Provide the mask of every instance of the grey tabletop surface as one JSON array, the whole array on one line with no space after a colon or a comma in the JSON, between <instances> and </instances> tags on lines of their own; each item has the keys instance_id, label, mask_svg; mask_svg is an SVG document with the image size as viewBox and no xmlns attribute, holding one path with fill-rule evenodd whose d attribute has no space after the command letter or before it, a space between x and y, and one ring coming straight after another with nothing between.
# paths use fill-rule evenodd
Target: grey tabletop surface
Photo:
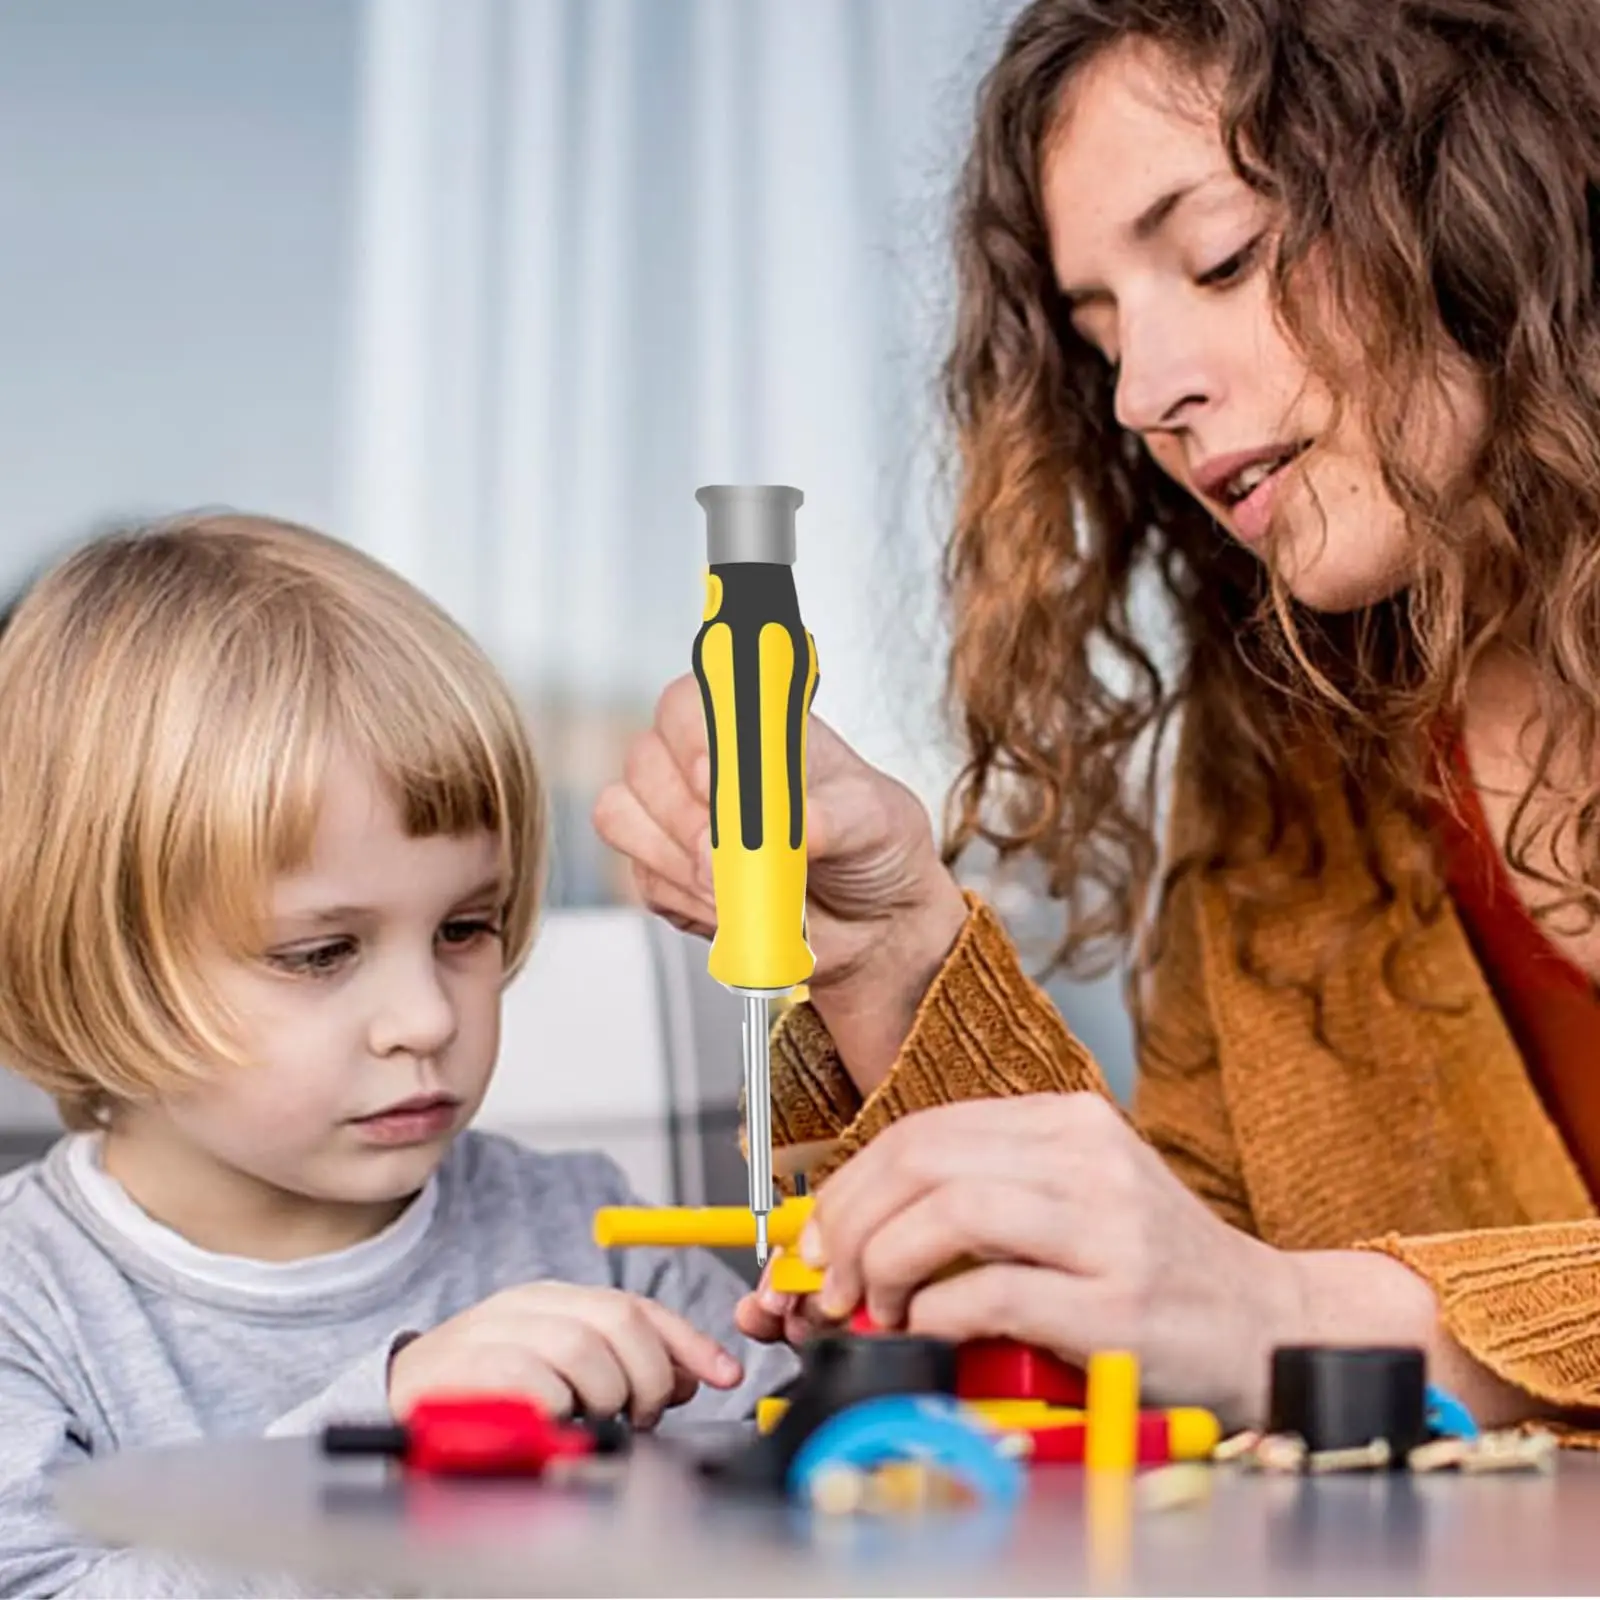
<instances>
[{"instance_id":1,"label":"grey tabletop surface","mask_svg":"<svg viewBox=\"0 0 1600 1600\"><path fill-rule=\"evenodd\" d=\"M693 1455L726 1446L727 1434L702 1434L689 1441L639 1440L632 1454L559 1481L465 1481L408 1476L374 1461L323 1459L314 1439L214 1442L111 1456L62 1476L58 1504L71 1520L100 1541L152 1547L245 1570L286 1573L331 1593L470 1595L668 1594L672 1595L1185 1593L1212 1594L1600 1593L1600 1459L1568 1452L1550 1475L1273 1477L1214 1468L1205 1500L1180 1509L1152 1510L1119 1479L1092 1479L1070 1466L1036 1469L1025 1502L1007 1517L964 1512L901 1522L831 1519L717 1490L694 1469Z\"/></svg>"}]
</instances>

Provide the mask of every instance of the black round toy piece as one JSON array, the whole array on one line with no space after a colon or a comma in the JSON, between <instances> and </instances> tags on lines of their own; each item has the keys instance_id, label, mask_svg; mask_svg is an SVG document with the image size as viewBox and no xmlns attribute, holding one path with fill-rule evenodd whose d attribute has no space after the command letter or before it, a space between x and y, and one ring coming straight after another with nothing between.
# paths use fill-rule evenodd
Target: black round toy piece
<instances>
[{"instance_id":1,"label":"black round toy piece","mask_svg":"<svg viewBox=\"0 0 1600 1600\"><path fill-rule=\"evenodd\" d=\"M1408 1452L1427 1440L1425 1355L1421 1349L1405 1347L1329 1347L1299 1346L1277 1348L1272 1355L1268 1432L1300 1435L1311 1453L1363 1447L1381 1438L1390 1446L1392 1466L1402 1466Z\"/></svg>"},{"instance_id":2,"label":"black round toy piece","mask_svg":"<svg viewBox=\"0 0 1600 1600\"><path fill-rule=\"evenodd\" d=\"M792 1388L791 1403L798 1403L802 1395L830 1402L833 1411L867 1398L908 1393L956 1393L956 1346L943 1340L903 1334L863 1334L839 1332L818 1336L809 1341L802 1352L802 1371Z\"/></svg>"},{"instance_id":3,"label":"black round toy piece","mask_svg":"<svg viewBox=\"0 0 1600 1600\"><path fill-rule=\"evenodd\" d=\"M809 1340L801 1351L801 1372L784 1388L787 1409L775 1428L729 1454L701 1460L701 1471L727 1484L768 1492L782 1492L793 1457L810 1434L836 1413L867 1399L900 1394L956 1394L956 1345L945 1341L909 1335L823 1333Z\"/></svg>"}]
</instances>

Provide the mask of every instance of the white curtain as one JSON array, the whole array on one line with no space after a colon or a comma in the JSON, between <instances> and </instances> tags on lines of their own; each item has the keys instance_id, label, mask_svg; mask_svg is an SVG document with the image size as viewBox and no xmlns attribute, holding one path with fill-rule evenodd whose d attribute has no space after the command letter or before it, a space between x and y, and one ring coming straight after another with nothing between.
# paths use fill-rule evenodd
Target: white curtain
<instances>
[{"instance_id":1,"label":"white curtain","mask_svg":"<svg viewBox=\"0 0 1600 1600\"><path fill-rule=\"evenodd\" d=\"M703 519L693 493L703 482L782 481L802 488L796 580L822 668L816 709L870 759L909 782L937 817L954 764L936 713L943 657L932 588L945 509L934 469L940 435L932 388L950 328L949 204L977 84L1020 0L366 0L347 509L341 526L441 599L490 649L528 700L556 798L555 897L582 902L622 893L619 866L592 836L587 810L665 682L685 671L702 601ZM1126 1023L1114 980L1082 987L1056 980L1050 989L1121 1088L1129 1068ZM1045 949L1059 926L1058 909L993 885L1012 927Z\"/></svg>"},{"instance_id":2,"label":"white curtain","mask_svg":"<svg viewBox=\"0 0 1600 1600\"><path fill-rule=\"evenodd\" d=\"M491 650L532 702L634 720L686 664L702 598L703 520L693 492L703 482L778 481L803 489L796 582L822 661L817 711L934 802L948 773L929 739L939 660L928 605L938 531L929 389L948 329L948 197L970 118L972 88L1013 6L988 0L366 0L345 529L439 597Z\"/></svg>"}]
</instances>

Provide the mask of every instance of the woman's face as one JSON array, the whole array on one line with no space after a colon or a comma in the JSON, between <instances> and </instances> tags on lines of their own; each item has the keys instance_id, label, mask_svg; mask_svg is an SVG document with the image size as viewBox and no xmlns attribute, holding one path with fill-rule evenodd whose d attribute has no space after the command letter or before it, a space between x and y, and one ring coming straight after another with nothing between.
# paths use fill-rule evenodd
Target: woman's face
<instances>
[{"instance_id":1,"label":"woman's face","mask_svg":"<svg viewBox=\"0 0 1600 1600\"><path fill-rule=\"evenodd\" d=\"M1402 586L1411 575L1410 543L1402 514L1386 491L1360 413L1354 340L1334 340L1352 349L1351 371L1335 380L1350 402L1335 425L1333 393L1292 344L1275 314L1269 287L1275 217L1270 206L1232 173L1214 112L1165 56L1147 45L1123 45L1097 58L1070 87L1043 165L1043 185L1053 267L1078 332L1114 365L1116 414L1121 426L1139 435L1160 467L1205 506L1229 535L1267 553L1293 595L1316 610L1341 611L1372 603ZM1414 436L1406 441L1416 465L1437 483L1463 466L1482 427L1482 396L1464 368L1413 408Z\"/></svg>"}]
</instances>

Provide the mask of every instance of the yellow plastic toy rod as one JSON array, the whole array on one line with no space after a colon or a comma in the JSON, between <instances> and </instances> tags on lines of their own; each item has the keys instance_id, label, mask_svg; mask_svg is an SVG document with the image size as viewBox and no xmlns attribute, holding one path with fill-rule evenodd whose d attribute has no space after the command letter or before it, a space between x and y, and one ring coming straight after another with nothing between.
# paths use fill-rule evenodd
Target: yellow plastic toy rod
<instances>
[{"instance_id":1,"label":"yellow plastic toy rod","mask_svg":"<svg viewBox=\"0 0 1600 1600\"><path fill-rule=\"evenodd\" d=\"M1131 1472L1136 1465L1140 1383L1137 1359L1130 1351L1092 1351L1087 1368L1085 1465L1092 1471Z\"/></svg>"},{"instance_id":2,"label":"yellow plastic toy rod","mask_svg":"<svg viewBox=\"0 0 1600 1600\"><path fill-rule=\"evenodd\" d=\"M746 1207L719 1207L603 1207L595 1212L592 1237L601 1248L638 1247L664 1247L747 1248L757 1243L756 1217ZM769 1240L775 1248L794 1249L814 1204L810 1196L784 1200L770 1213Z\"/></svg>"}]
</instances>

